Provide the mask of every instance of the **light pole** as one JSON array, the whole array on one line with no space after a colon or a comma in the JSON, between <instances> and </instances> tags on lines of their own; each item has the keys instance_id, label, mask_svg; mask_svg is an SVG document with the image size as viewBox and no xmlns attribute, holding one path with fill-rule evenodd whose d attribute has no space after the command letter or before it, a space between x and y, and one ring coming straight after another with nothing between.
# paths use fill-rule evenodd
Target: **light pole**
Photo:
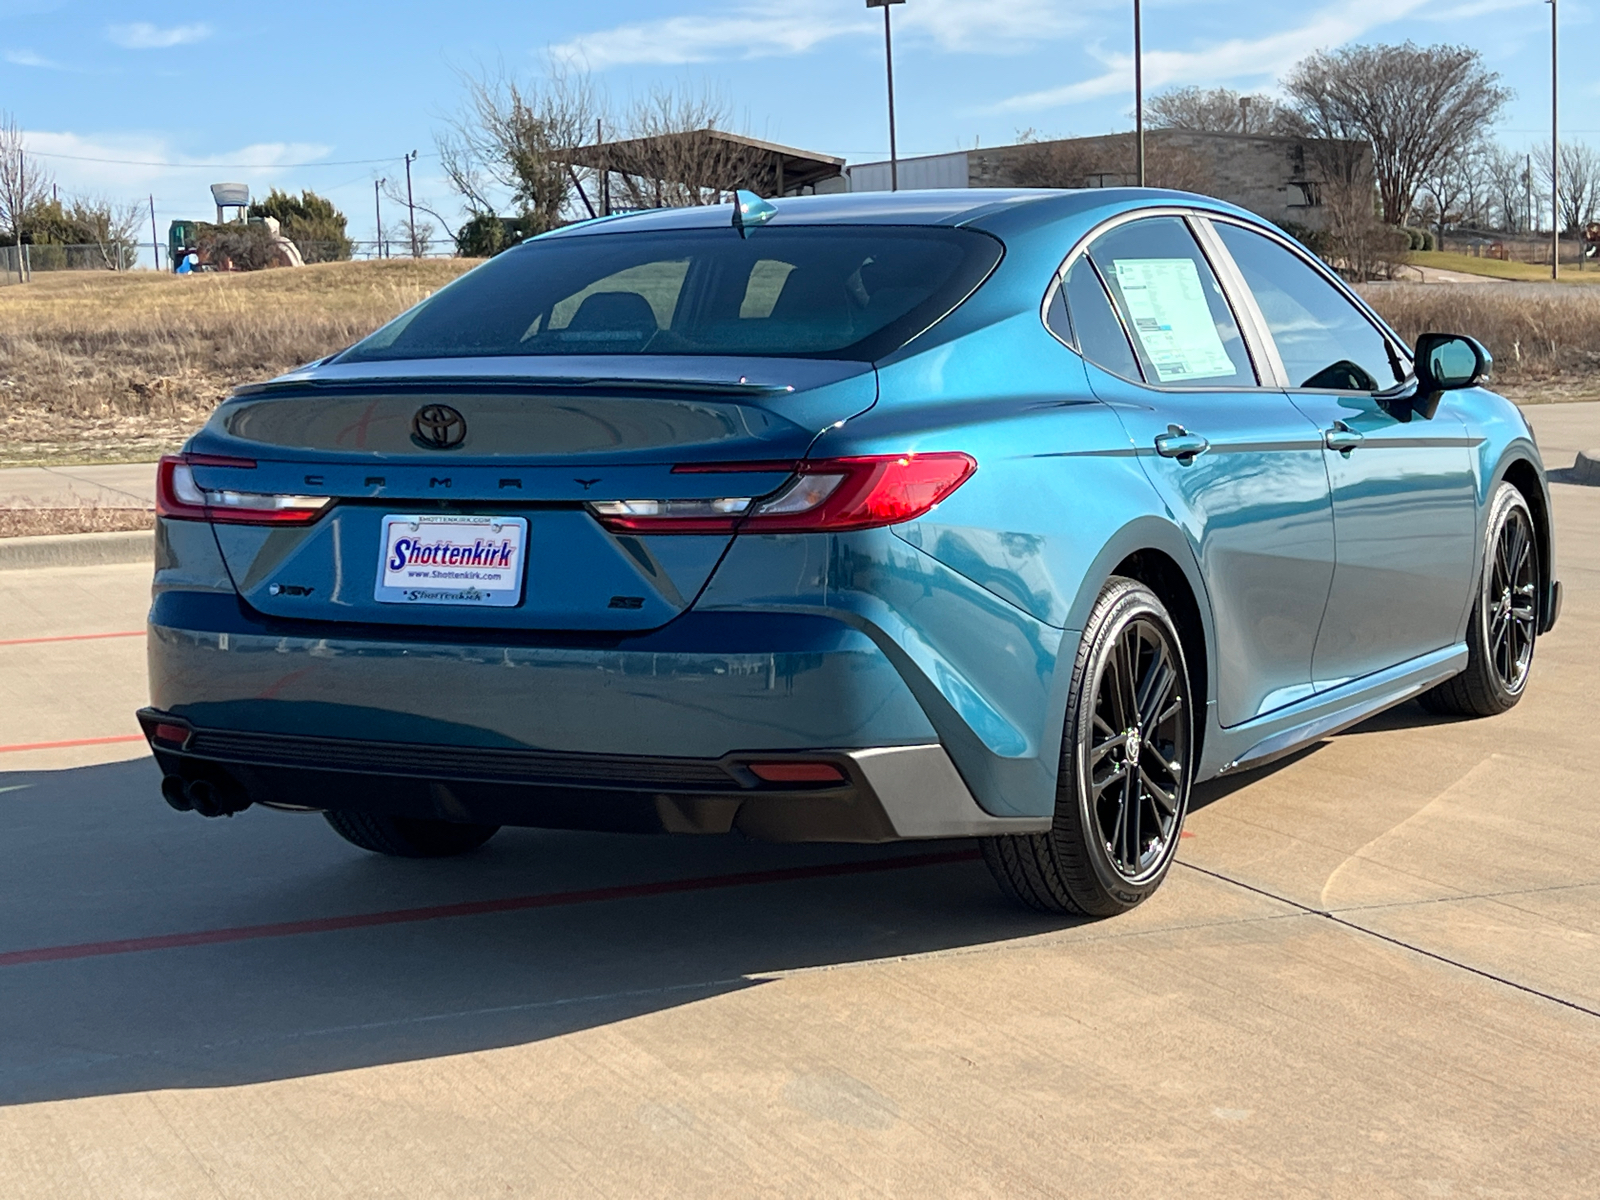
<instances>
[{"instance_id":1,"label":"light pole","mask_svg":"<svg viewBox=\"0 0 1600 1200\"><path fill-rule=\"evenodd\" d=\"M375 213L376 223L376 234L375 257L380 259L384 257L383 248L383 235L381 219L381 187L388 181L384 179L374 180Z\"/></svg>"},{"instance_id":2,"label":"light pole","mask_svg":"<svg viewBox=\"0 0 1600 1200\"><path fill-rule=\"evenodd\" d=\"M1558 110L1558 0L1548 0L1551 7L1551 56L1552 74L1551 95L1552 129L1551 185L1552 189L1552 280L1559 279L1560 215L1559 188L1560 173L1559 160Z\"/></svg>"},{"instance_id":3,"label":"light pole","mask_svg":"<svg viewBox=\"0 0 1600 1200\"><path fill-rule=\"evenodd\" d=\"M1142 97L1142 23L1141 0L1133 0L1134 68L1136 131L1136 185L1142 188L1146 186L1146 170L1144 124Z\"/></svg>"},{"instance_id":4,"label":"light pole","mask_svg":"<svg viewBox=\"0 0 1600 1200\"><path fill-rule=\"evenodd\" d=\"M420 257L415 224L415 211L412 191L411 164L418 156L417 151L414 150L405 156L405 163L407 187L408 225L413 259Z\"/></svg>"},{"instance_id":5,"label":"light pole","mask_svg":"<svg viewBox=\"0 0 1600 1200\"><path fill-rule=\"evenodd\" d=\"M905 3L905 0L866 0L866 8L883 8L885 40L891 179L891 191L898 191L897 153L894 102L894 89L892 63L892 43L890 13L890 5Z\"/></svg>"}]
</instances>

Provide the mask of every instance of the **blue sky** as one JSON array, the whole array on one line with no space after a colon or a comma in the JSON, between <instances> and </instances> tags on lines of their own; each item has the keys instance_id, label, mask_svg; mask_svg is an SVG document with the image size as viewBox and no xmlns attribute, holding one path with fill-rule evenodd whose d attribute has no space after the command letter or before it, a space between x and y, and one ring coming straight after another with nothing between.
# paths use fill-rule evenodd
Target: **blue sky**
<instances>
[{"instance_id":1,"label":"blue sky","mask_svg":"<svg viewBox=\"0 0 1600 1200\"><path fill-rule=\"evenodd\" d=\"M615 0L609 4L481 0L471 5L276 3L269 7L191 3L129 4L0 0L0 108L13 114L66 189L133 200L154 192L158 221L210 213L207 184L222 179L323 191L348 212L354 237L372 237L372 180L401 175L400 155L415 148L417 191L448 206L432 157L433 133L461 102L461 72L488 66L532 74L552 53L585 64L618 105L660 83L682 82L723 92L751 134L861 161L887 157L881 15L856 0ZM1129 0L910 0L894 9L900 150L903 156L1010 142L1023 127L1061 136L1131 127ZM1540 0L1334 0L1287 4L1259 0L1145 0L1147 86L1195 84L1270 90L1278 74L1309 51L1356 41L1462 42L1477 47L1518 94L1503 123L1502 140L1523 147L1548 129L1549 7ZM1563 0L1563 111L1572 134L1600 145L1600 78L1594 68L1592 10L1578 0Z\"/></svg>"}]
</instances>

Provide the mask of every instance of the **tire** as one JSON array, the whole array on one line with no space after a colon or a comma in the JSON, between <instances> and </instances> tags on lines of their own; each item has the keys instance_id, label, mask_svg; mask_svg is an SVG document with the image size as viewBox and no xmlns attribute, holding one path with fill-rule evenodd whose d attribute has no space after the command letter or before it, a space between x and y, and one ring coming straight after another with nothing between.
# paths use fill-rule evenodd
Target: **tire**
<instances>
[{"instance_id":1,"label":"tire","mask_svg":"<svg viewBox=\"0 0 1600 1200\"><path fill-rule=\"evenodd\" d=\"M1491 716L1506 712L1519 702L1529 679L1538 634L1540 565L1538 535L1526 500L1514 484L1501 483L1493 496L1486 525L1484 561L1467 631L1468 659L1466 669L1418 697L1424 709L1436 715Z\"/></svg>"},{"instance_id":2,"label":"tire","mask_svg":"<svg viewBox=\"0 0 1600 1200\"><path fill-rule=\"evenodd\" d=\"M1171 617L1155 593L1137 581L1113 576L1091 610L1075 661L1063 739L1053 828L1047 833L982 838L983 856L1004 893L1022 905L1042 912L1113 916L1137 906L1159 888L1175 855L1189 800L1194 711L1186 660Z\"/></svg>"},{"instance_id":3,"label":"tire","mask_svg":"<svg viewBox=\"0 0 1600 1200\"><path fill-rule=\"evenodd\" d=\"M362 849L394 857L417 858L435 858L459 855L475 849L487 842L498 830L499 826L457 823L439 820L390 817L349 810L328 810L324 814L327 821L341 837Z\"/></svg>"}]
</instances>

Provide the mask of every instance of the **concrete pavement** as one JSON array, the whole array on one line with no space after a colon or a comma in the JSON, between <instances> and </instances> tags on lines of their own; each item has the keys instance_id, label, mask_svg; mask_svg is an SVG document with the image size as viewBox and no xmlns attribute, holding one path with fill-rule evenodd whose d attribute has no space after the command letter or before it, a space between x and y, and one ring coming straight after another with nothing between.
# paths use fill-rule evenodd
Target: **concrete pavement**
<instances>
[{"instance_id":1,"label":"concrete pavement","mask_svg":"<svg viewBox=\"0 0 1600 1200\"><path fill-rule=\"evenodd\" d=\"M155 501L155 463L134 463L64 467L27 467L0 469L0 507L72 507L86 505L119 508L153 508Z\"/></svg>"},{"instance_id":2,"label":"concrete pavement","mask_svg":"<svg viewBox=\"0 0 1600 1200\"><path fill-rule=\"evenodd\" d=\"M1566 612L1540 648L1530 693L1512 713L1487 721L1439 721L1408 705L1273 768L1203 789L1174 875L1153 901L1124 918L1096 923L1045 920L1007 908L965 844L868 849L505 831L478 854L442 864L384 861L341 843L318 818L258 811L211 823L167 810L137 742L58 743L133 736L141 676L145 567L0 572L0 817L0 1191L9 1196L962 1195L1020 1196L1592 1196L1600 1191L1600 796L1591 783L1593 684L1600 662L1600 489L1554 484ZM1600 405L1529 409L1553 468L1600 440Z\"/></svg>"}]
</instances>

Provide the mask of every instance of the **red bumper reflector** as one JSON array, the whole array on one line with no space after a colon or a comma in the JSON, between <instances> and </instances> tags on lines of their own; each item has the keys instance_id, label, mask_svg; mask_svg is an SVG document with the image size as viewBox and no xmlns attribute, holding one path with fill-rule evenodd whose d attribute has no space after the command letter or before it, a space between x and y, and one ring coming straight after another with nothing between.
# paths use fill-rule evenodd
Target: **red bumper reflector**
<instances>
[{"instance_id":1,"label":"red bumper reflector","mask_svg":"<svg viewBox=\"0 0 1600 1200\"><path fill-rule=\"evenodd\" d=\"M813 761L791 762L760 762L747 764L750 772L763 781L775 783L830 783L843 781L845 776L843 771L832 763Z\"/></svg>"},{"instance_id":2,"label":"red bumper reflector","mask_svg":"<svg viewBox=\"0 0 1600 1200\"><path fill-rule=\"evenodd\" d=\"M190 731L185 727L168 723L159 723L154 726L151 736L154 740L180 747L187 741Z\"/></svg>"}]
</instances>

